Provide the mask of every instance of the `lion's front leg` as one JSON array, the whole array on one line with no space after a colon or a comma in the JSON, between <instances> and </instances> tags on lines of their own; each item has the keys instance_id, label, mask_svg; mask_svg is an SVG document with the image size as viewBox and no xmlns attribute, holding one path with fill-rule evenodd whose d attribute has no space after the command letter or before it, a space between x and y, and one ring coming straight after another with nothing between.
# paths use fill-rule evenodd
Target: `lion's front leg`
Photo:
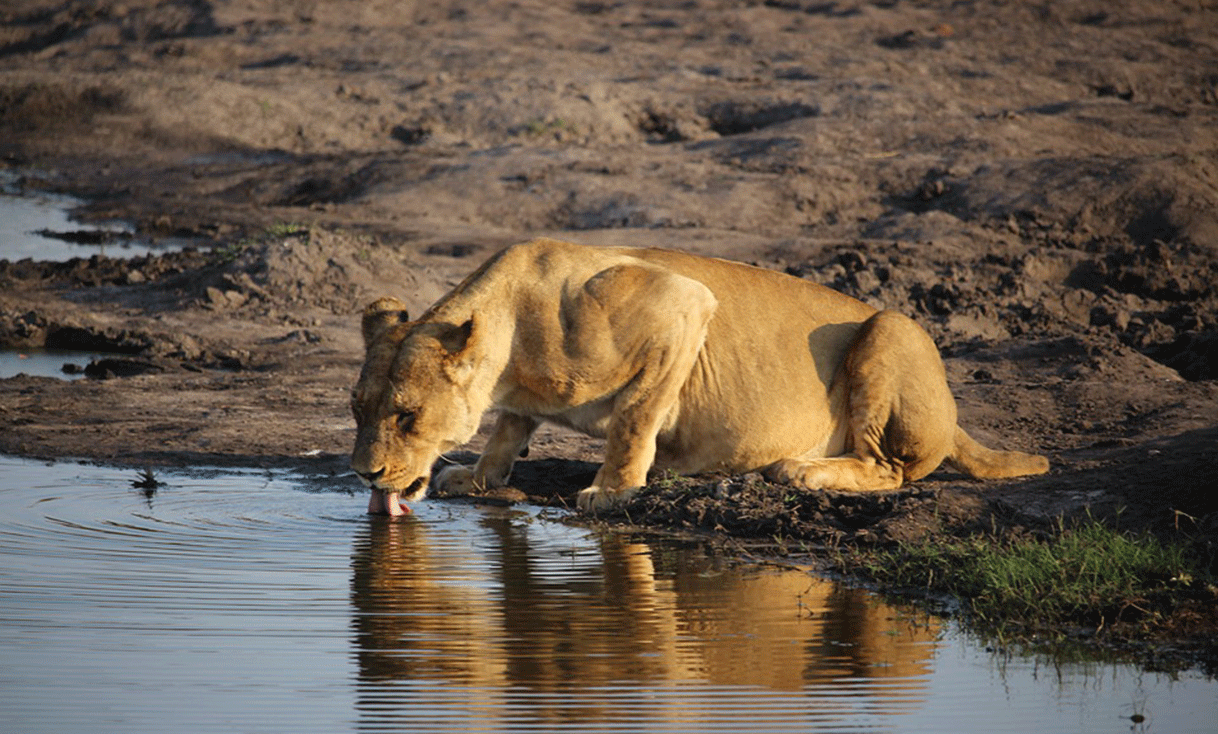
<instances>
[{"instance_id":1,"label":"lion's front leg","mask_svg":"<svg viewBox=\"0 0 1218 734\"><path fill-rule=\"evenodd\" d=\"M582 510L595 512L626 504L646 483L647 471L655 454L655 438L653 434L650 440L642 439L636 444L637 451L613 451L607 446L606 460L598 471L596 478L591 486L579 492L576 505ZM621 458L612 458L616 453Z\"/></svg>"},{"instance_id":2,"label":"lion's front leg","mask_svg":"<svg viewBox=\"0 0 1218 734\"><path fill-rule=\"evenodd\" d=\"M437 493L441 495L468 494L476 491L505 486L515 461L526 448L540 422L530 417L505 412L501 413L494 426L483 453L473 467L458 465L446 467L437 474L435 481Z\"/></svg>"},{"instance_id":3,"label":"lion's front leg","mask_svg":"<svg viewBox=\"0 0 1218 734\"><path fill-rule=\"evenodd\" d=\"M624 504L646 484L647 474L655 459L657 437L676 409L682 390L704 345L708 324L718 304L707 287L696 281L655 268L616 268L597 277L612 275L613 282L604 284L603 291L611 286L618 292L597 294L599 303L614 303L614 313L608 318L618 354L623 357L623 373L633 375L615 394L606 437L605 459L592 486L580 492L576 501L581 509L594 511Z\"/></svg>"},{"instance_id":4,"label":"lion's front leg","mask_svg":"<svg viewBox=\"0 0 1218 734\"><path fill-rule=\"evenodd\" d=\"M674 407L697 352L696 347L692 353L681 353L677 359L657 359L650 374L646 371L621 393L606 436L605 458L592 485L580 492L577 498L578 508L587 511L598 511L626 504L646 483L648 473L655 460L658 432Z\"/></svg>"}]
</instances>

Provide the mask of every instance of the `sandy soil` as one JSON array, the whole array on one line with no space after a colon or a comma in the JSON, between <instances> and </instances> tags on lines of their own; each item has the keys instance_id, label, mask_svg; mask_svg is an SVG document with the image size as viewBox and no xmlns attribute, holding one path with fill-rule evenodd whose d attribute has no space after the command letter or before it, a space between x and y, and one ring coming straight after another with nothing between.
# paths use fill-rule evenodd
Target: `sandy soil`
<instances>
[{"instance_id":1,"label":"sandy soil","mask_svg":"<svg viewBox=\"0 0 1218 734\"><path fill-rule=\"evenodd\" d=\"M149 237L195 237L206 248L161 258L0 264L0 345L106 347L127 353L78 383L22 376L0 382L0 452L145 464L300 464L341 474L354 432L346 401L361 357L356 322L362 303L388 293L421 310L501 245L541 234L587 243L670 247L737 259L824 283L920 320L946 356L963 424L990 445L1045 452L1054 464L1049 477L985 485L940 472L911 492L865 500L816 497L799 523L768 504L745 512L740 479L705 482L715 513L661 503L653 522L766 535L779 530L823 542L886 542L950 528L1035 525L1087 511L1198 543L1214 557L1218 519L1218 4L1188 0L1109 2L845 2L689 0L666 2L282 2L278 0L6 0L0 3L0 163L28 188L84 195L83 218L129 220ZM541 436L515 478L522 495L554 497L578 488L596 457L596 443L554 430Z\"/></svg>"}]
</instances>

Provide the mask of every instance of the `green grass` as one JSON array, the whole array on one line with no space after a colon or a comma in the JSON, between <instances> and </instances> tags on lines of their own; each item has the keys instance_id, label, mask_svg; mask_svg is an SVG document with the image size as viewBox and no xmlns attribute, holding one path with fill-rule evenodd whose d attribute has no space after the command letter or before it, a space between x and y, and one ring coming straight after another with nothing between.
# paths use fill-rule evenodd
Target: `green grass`
<instances>
[{"instance_id":1,"label":"green grass","mask_svg":"<svg viewBox=\"0 0 1218 734\"><path fill-rule=\"evenodd\" d=\"M269 226L256 236L244 238L238 241L213 247L210 254L212 262L219 265L226 265L235 261L247 249L259 243L274 239L285 239L291 237L308 237L310 233L310 225L298 222L278 221Z\"/></svg>"},{"instance_id":2,"label":"green grass","mask_svg":"<svg viewBox=\"0 0 1218 734\"><path fill-rule=\"evenodd\" d=\"M265 235L272 238L283 238L308 234L310 227L306 224L295 222L278 221L266 228Z\"/></svg>"},{"instance_id":3,"label":"green grass","mask_svg":"<svg viewBox=\"0 0 1218 734\"><path fill-rule=\"evenodd\" d=\"M1072 528L1059 526L1051 538L997 542L992 538L980 536L952 542L923 542L868 554L863 560L862 572L885 584L947 592L962 598L979 624L1003 634L1013 628L1043 633L1086 624L1100 629L1118 622L1142 622L1169 610L1181 591L1198 584L1213 588L1208 569L1183 546L1165 544L1152 536L1123 534L1091 519Z\"/></svg>"},{"instance_id":4,"label":"green grass","mask_svg":"<svg viewBox=\"0 0 1218 734\"><path fill-rule=\"evenodd\" d=\"M210 259L215 264L222 265L226 265L233 262L252 244L252 240L244 239L240 241L217 246L212 248L210 252Z\"/></svg>"}]
</instances>

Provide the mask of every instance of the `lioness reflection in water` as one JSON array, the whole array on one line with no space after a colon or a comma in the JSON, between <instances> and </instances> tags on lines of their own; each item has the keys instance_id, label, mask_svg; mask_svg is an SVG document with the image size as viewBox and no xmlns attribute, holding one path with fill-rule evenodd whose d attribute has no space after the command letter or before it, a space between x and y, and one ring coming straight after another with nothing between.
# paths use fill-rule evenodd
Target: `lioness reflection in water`
<instances>
[{"instance_id":1,"label":"lioness reflection in water","mask_svg":"<svg viewBox=\"0 0 1218 734\"><path fill-rule=\"evenodd\" d=\"M839 691L841 685L892 697L892 707L918 706L938 630L936 622L917 626L866 594L814 578L803 572L729 563L709 558L694 549L653 549L646 544L611 535L568 551L546 545L546 532L494 512L478 518L477 536L456 539L422 521L373 522L354 547L352 597L359 676L374 709L375 690L390 683L431 682L459 693L471 710L494 711L508 690L562 693L575 683L590 688L624 684L658 687L682 682L806 693L810 698ZM610 703L581 699L577 716L592 720L612 714ZM532 712L542 720L568 721L576 714L541 709ZM842 704L857 711L858 701Z\"/></svg>"}]
</instances>

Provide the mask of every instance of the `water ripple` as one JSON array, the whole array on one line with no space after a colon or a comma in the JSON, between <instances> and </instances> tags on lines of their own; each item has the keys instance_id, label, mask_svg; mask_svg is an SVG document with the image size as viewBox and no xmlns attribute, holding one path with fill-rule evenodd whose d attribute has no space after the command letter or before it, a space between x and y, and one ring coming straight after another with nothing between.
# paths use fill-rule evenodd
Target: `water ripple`
<instances>
[{"instance_id":1,"label":"water ripple","mask_svg":"<svg viewBox=\"0 0 1218 734\"><path fill-rule=\"evenodd\" d=\"M72 464L47 465L0 456L0 730L19 732L309 732L486 731L507 732L766 731L908 732L974 729L979 708L991 711L984 728L996 731L1109 731L1126 708L1156 716L1157 730L1202 731L1213 718L1214 685L1188 681L1163 685L1122 667L1095 676L1058 669L1055 689L1028 663L993 664L993 658L936 620L887 605L868 593L787 570L730 562L696 548L593 533L542 520L535 510L501 510L425 501L401 521L368 517L350 479L320 480L254 471L168 472L153 493L132 489L135 472Z\"/></svg>"}]
</instances>

